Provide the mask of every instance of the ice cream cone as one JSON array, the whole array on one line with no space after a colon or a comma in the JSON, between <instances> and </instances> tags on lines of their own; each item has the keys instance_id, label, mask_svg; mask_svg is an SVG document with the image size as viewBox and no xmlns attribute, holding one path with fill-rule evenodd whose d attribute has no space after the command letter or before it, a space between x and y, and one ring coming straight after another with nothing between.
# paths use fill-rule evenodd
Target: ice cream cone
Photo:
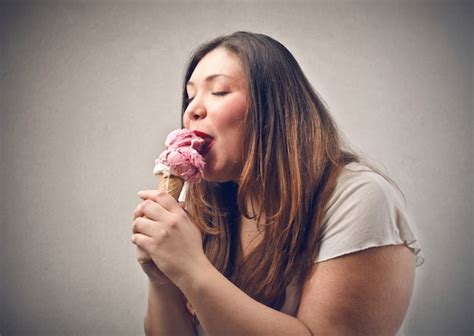
<instances>
[{"instance_id":1,"label":"ice cream cone","mask_svg":"<svg viewBox=\"0 0 474 336\"><path fill-rule=\"evenodd\" d=\"M159 178L159 190L171 194L177 201L184 186L186 189L189 183L199 183L201 179L201 175L205 164L203 153L209 151L210 146L212 146L213 138L205 133L186 129L178 129L170 133L167 137L165 144L166 148L155 161L155 166L152 173Z\"/></svg>"},{"instance_id":2,"label":"ice cream cone","mask_svg":"<svg viewBox=\"0 0 474 336\"><path fill-rule=\"evenodd\" d=\"M177 176L160 173L158 174L159 180L159 190L167 192L177 200L178 200L180 194L184 184L184 180L181 178Z\"/></svg>"}]
</instances>

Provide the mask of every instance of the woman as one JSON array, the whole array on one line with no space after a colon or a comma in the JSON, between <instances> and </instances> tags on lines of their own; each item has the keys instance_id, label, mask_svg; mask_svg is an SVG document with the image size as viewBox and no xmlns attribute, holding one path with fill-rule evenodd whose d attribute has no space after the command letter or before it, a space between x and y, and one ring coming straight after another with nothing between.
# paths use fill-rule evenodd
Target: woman
<instances>
[{"instance_id":1,"label":"woman","mask_svg":"<svg viewBox=\"0 0 474 336\"><path fill-rule=\"evenodd\" d=\"M344 146L337 129L326 108L314 91L294 58L284 46L266 35L238 32L227 36L219 37L201 46L191 58L184 81L182 114L184 127L207 133L215 139L205 158L207 163L203 173L204 182L190 187L183 207L167 194L152 190L138 192L143 201L135 210L132 241L138 248L138 259L149 278L149 299L144 328L149 335L394 335L400 327L411 299L416 264L422 261L401 194L388 180Z\"/></svg>"}]
</instances>

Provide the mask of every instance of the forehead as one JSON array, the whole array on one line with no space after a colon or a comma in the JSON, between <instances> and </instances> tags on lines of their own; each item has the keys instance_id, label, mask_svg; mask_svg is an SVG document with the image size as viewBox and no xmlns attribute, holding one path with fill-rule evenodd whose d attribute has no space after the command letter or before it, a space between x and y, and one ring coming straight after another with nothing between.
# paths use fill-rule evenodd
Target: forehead
<instances>
[{"instance_id":1,"label":"forehead","mask_svg":"<svg viewBox=\"0 0 474 336\"><path fill-rule=\"evenodd\" d=\"M205 55L197 65L192 74L189 81L194 83L195 82L203 81L210 76L215 75L224 75L224 77L229 77L238 81L243 81L245 76L239 57L236 55L223 48L217 48Z\"/></svg>"}]
</instances>

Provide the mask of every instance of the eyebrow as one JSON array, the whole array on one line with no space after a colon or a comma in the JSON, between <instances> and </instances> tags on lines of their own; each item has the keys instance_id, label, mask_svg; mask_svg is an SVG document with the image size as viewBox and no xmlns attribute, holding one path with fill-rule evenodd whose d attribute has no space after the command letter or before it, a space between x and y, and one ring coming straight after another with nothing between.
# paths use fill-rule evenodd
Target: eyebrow
<instances>
[{"instance_id":1,"label":"eyebrow","mask_svg":"<svg viewBox=\"0 0 474 336\"><path fill-rule=\"evenodd\" d=\"M223 77L232 78L234 77L227 75L218 73L216 74L212 74L208 76L204 79L205 82L209 82L213 80L218 77ZM188 81L186 85L186 86L190 86L189 85L193 86L195 85L192 81Z\"/></svg>"}]
</instances>

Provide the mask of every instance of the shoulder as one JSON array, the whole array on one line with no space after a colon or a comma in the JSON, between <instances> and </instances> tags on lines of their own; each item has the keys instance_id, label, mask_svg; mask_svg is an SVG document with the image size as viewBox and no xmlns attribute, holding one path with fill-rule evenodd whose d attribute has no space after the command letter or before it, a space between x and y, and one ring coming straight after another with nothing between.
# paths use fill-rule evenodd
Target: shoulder
<instances>
[{"instance_id":1,"label":"shoulder","mask_svg":"<svg viewBox=\"0 0 474 336\"><path fill-rule=\"evenodd\" d=\"M413 248L417 255L420 249L416 242L414 230L414 223L411 215L407 208L405 200L400 190L383 176L377 173L368 167L354 162L345 166L338 178L336 186L326 206L318 240L319 246L319 254L316 261L323 261L349 253L358 251L372 247L390 245L404 244ZM423 259L420 254L417 263L421 264Z\"/></svg>"},{"instance_id":2,"label":"shoulder","mask_svg":"<svg viewBox=\"0 0 474 336\"><path fill-rule=\"evenodd\" d=\"M341 172L337 180L336 186L327 205L327 215L338 210L342 207L347 208L356 204L360 207L370 207L375 205L379 206L381 205L394 204L400 206L404 206L403 196L399 190L384 177L368 167L358 163L354 162L345 166Z\"/></svg>"},{"instance_id":3,"label":"shoulder","mask_svg":"<svg viewBox=\"0 0 474 336\"><path fill-rule=\"evenodd\" d=\"M345 166L338 178L336 186L326 206L326 211L322 221L320 235L318 240L319 254L304 285L297 317L315 334L350 335L384 335L395 334L404 319L410 300L415 277L415 254L408 248L415 240L411 226L411 222L402 193L383 176L364 165L357 163L351 163Z\"/></svg>"},{"instance_id":4,"label":"shoulder","mask_svg":"<svg viewBox=\"0 0 474 336\"><path fill-rule=\"evenodd\" d=\"M321 253L328 253L333 250L346 249L352 246L356 248L364 248L363 244L371 244L371 239L378 241L394 234L400 221L407 221L405 208L402 196L395 187L382 176L366 167L357 163L352 163L345 167L338 178L336 186L326 206L324 215L322 220L319 240L322 249Z\"/></svg>"}]
</instances>

